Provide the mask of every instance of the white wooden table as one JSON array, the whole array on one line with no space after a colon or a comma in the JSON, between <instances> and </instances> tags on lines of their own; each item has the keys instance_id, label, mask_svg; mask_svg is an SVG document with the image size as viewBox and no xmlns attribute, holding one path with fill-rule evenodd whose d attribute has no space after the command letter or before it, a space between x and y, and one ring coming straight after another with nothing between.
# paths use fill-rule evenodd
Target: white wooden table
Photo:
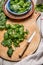
<instances>
[{"instance_id":1,"label":"white wooden table","mask_svg":"<svg viewBox=\"0 0 43 65\"><path fill-rule=\"evenodd\" d=\"M0 65L14 65L16 63L18 62L11 62L4 60L0 58ZM38 25L40 31L40 27L42 28L41 30L43 30L43 25L42 27L41 24L42 22L40 20L41 16L37 21L37 25ZM43 18L43 14L42 12L42 16ZM43 41L43 38L41 38L42 39ZM35 1L36 3L36 0Z\"/></svg>"}]
</instances>

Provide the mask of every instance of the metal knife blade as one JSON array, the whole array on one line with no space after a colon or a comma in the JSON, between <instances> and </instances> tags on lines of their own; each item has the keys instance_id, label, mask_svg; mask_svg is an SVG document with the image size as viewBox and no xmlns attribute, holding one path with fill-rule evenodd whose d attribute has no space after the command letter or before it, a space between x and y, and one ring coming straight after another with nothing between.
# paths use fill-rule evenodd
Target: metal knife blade
<instances>
[{"instance_id":1,"label":"metal knife blade","mask_svg":"<svg viewBox=\"0 0 43 65\"><path fill-rule=\"evenodd\" d=\"M30 37L27 41L27 42L23 49L19 55L19 58L21 58L25 52L28 46L32 40L36 33L36 31L34 31Z\"/></svg>"},{"instance_id":2,"label":"metal knife blade","mask_svg":"<svg viewBox=\"0 0 43 65\"><path fill-rule=\"evenodd\" d=\"M36 33L36 32L35 30L27 41L29 44L31 42Z\"/></svg>"}]
</instances>

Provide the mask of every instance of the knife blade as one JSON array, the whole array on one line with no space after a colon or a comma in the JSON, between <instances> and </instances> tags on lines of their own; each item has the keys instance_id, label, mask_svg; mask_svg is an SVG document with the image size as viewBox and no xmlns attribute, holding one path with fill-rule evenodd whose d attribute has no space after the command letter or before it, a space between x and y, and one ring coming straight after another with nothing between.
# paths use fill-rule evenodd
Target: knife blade
<instances>
[{"instance_id":1,"label":"knife blade","mask_svg":"<svg viewBox=\"0 0 43 65\"><path fill-rule=\"evenodd\" d=\"M27 43L22 51L19 55L19 58L21 58L25 52L32 40L36 33L36 31L34 31L31 35L29 39L28 37Z\"/></svg>"},{"instance_id":2,"label":"knife blade","mask_svg":"<svg viewBox=\"0 0 43 65\"><path fill-rule=\"evenodd\" d=\"M33 33L27 41L29 44L31 42L33 38L36 33L37 32L33 32Z\"/></svg>"}]
</instances>

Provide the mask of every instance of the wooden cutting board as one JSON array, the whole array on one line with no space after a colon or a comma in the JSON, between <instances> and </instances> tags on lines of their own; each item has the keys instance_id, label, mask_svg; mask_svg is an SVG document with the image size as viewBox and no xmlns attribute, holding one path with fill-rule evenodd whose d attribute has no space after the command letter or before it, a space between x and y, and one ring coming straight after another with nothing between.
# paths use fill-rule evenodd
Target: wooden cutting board
<instances>
[{"instance_id":1,"label":"wooden cutting board","mask_svg":"<svg viewBox=\"0 0 43 65\"><path fill-rule=\"evenodd\" d=\"M19 58L19 55L22 51L25 46L26 43L27 45L27 40L24 40L21 44L20 42L20 47L17 47L13 54L11 58L8 57L7 52L8 48L7 47L3 47L1 44L0 42L0 44L0 57L1 57L8 60L13 61L18 61L33 53L36 51L39 45L40 41L40 33L38 27L36 23L37 18L39 17L40 13L34 12L34 14L29 18L25 20L17 22L18 21L12 20L7 20L7 23L11 24L14 23L15 24L16 23L25 25L24 26L24 28L29 30L29 33L28 38L29 38L31 34L35 31L36 31L36 34L31 42L28 47L22 58ZM3 35L5 31L4 29L4 31L0 31L0 41L1 42L3 40Z\"/></svg>"}]
</instances>

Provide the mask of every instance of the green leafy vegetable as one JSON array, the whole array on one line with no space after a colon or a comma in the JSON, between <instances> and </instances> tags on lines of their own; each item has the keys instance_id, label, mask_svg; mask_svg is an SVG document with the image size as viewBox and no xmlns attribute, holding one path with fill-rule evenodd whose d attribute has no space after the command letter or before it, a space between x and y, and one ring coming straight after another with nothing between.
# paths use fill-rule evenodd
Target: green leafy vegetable
<instances>
[{"instance_id":1,"label":"green leafy vegetable","mask_svg":"<svg viewBox=\"0 0 43 65\"><path fill-rule=\"evenodd\" d=\"M37 11L43 12L43 4L40 4L36 5L35 10L36 8L36 12Z\"/></svg>"},{"instance_id":2,"label":"green leafy vegetable","mask_svg":"<svg viewBox=\"0 0 43 65\"><path fill-rule=\"evenodd\" d=\"M4 38L2 42L2 44L4 47L8 47L8 48L12 47L12 45L15 47L19 47L20 45L19 46L20 42L22 42L28 34L28 30L25 30L24 32L24 26L23 25L15 24L6 24L5 29L7 30L4 34ZM11 48L10 50L9 48L8 52L7 52L9 57L11 57L12 53L13 53Z\"/></svg>"},{"instance_id":3,"label":"green leafy vegetable","mask_svg":"<svg viewBox=\"0 0 43 65\"><path fill-rule=\"evenodd\" d=\"M27 11L29 8L31 4L31 2L30 2L27 0L28 1L24 0L10 0L10 9L15 12L17 13L21 13Z\"/></svg>"},{"instance_id":4,"label":"green leafy vegetable","mask_svg":"<svg viewBox=\"0 0 43 65\"><path fill-rule=\"evenodd\" d=\"M3 30L5 27L6 22L7 18L3 12L2 8L4 1L5 0L1 0L0 3L0 30Z\"/></svg>"},{"instance_id":5,"label":"green leafy vegetable","mask_svg":"<svg viewBox=\"0 0 43 65\"><path fill-rule=\"evenodd\" d=\"M3 26L1 25L0 25L0 30L6 29L5 28L4 24Z\"/></svg>"},{"instance_id":6,"label":"green leafy vegetable","mask_svg":"<svg viewBox=\"0 0 43 65\"><path fill-rule=\"evenodd\" d=\"M6 41L9 37L9 36L7 32L5 33L4 34L4 38Z\"/></svg>"},{"instance_id":7,"label":"green leafy vegetable","mask_svg":"<svg viewBox=\"0 0 43 65\"><path fill-rule=\"evenodd\" d=\"M10 39L6 40L3 40L2 45L9 48L9 46L10 48L12 44L12 40Z\"/></svg>"},{"instance_id":8,"label":"green leafy vegetable","mask_svg":"<svg viewBox=\"0 0 43 65\"><path fill-rule=\"evenodd\" d=\"M14 50L11 48L9 48L7 52L8 56L11 57L13 53Z\"/></svg>"},{"instance_id":9,"label":"green leafy vegetable","mask_svg":"<svg viewBox=\"0 0 43 65\"><path fill-rule=\"evenodd\" d=\"M5 27L5 29L10 29L10 24L6 24Z\"/></svg>"}]
</instances>

